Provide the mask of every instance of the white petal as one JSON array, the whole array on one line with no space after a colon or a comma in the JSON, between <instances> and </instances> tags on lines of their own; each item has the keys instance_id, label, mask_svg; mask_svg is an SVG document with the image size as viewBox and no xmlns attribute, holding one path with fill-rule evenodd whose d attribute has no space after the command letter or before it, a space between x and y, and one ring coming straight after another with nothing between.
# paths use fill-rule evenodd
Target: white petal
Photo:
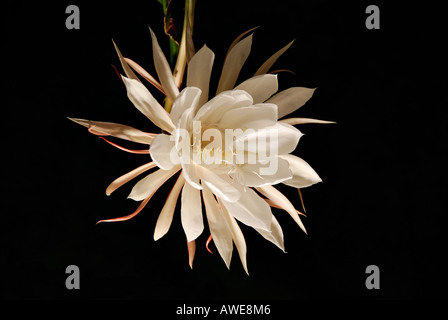
<instances>
[{"instance_id":1,"label":"white petal","mask_svg":"<svg viewBox=\"0 0 448 320\"><path fill-rule=\"evenodd\" d=\"M174 102L171 111L170 116L173 123L176 124L183 113L190 107L196 110L198 103L199 98L201 94L201 89L194 87L186 87L178 96Z\"/></svg>"},{"instance_id":2,"label":"white petal","mask_svg":"<svg viewBox=\"0 0 448 320\"><path fill-rule=\"evenodd\" d=\"M285 123L292 125L307 124L313 123L314 124L333 124L337 123L333 121L328 121L315 119L307 118L288 118L280 120L279 119L280 122Z\"/></svg>"},{"instance_id":3,"label":"white petal","mask_svg":"<svg viewBox=\"0 0 448 320\"><path fill-rule=\"evenodd\" d=\"M115 48L121 64L124 71L127 77L131 79L136 79L134 80L140 81L138 78L129 66L127 62L125 60L117 46L113 40L112 41Z\"/></svg>"},{"instance_id":4,"label":"white petal","mask_svg":"<svg viewBox=\"0 0 448 320\"><path fill-rule=\"evenodd\" d=\"M181 199L182 203L181 210L181 222L187 238L188 242L195 240L203 231L204 227L202 213L202 205L200 191L190 185L191 184L186 183L183 189Z\"/></svg>"},{"instance_id":5,"label":"white petal","mask_svg":"<svg viewBox=\"0 0 448 320\"><path fill-rule=\"evenodd\" d=\"M242 40L232 48L226 58L224 63L222 72L217 89L216 94L218 94L226 90L232 89L236 82L241 69L249 54L251 49L252 39L252 35L250 35Z\"/></svg>"},{"instance_id":6,"label":"white petal","mask_svg":"<svg viewBox=\"0 0 448 320\"><path fill-rule=\"evenodd\" d=\"M171 191L168 196L164 206L158 218L155 229L154 236L154 240L157 240L164 236L168 231L171 225L178 197L183 186L185 182L185 180L181 174L179 176Z\"/></svg>"},{"instance_id":7,"label":"white petal","mask_svg":"<svg viewBox=\"0 0 448 320\"><path fill-rule=\"evenodd\" d=\"M239 254L243 267L247 274L248 274L246 254L247 252L246 242L245 241L244 236L234 217L229 213L225 206L220 206L223 215L230 229L232 236L234 242Z\"/></svg>"},{"instance_id":8,"label":"white petal","mask_svg":"<svg viewBox=\"0 0 448 320\"><path fill-rule=\"evenodd\" d=\"M222 214L220 209L213 195L210 190L207 186L203 186L203 198L205 206L207 219L212 237L216 247L226 265L229 269L233 248L232 235L228 225Z\"/></svg>"},{"instance_id":9,"label":"white petal","mask_svg":"<svg viewBox=\"0 0 448 320\"><path fill-rule=\"evenodd\" d=\"M305 228L296 210L289 200L279 191L275 188L271 186L262 186L264 187L260 187L256 188L257 190L275 203L282 207L285 211L287 211L294 220L305 233L307 233Z\"/></svg>"},{"instance_id":10,"label":"white petal","mask_svg":"<svg viewBox=\"0 0 448 320\"><path fill-rule=\"evenodd\" d=\"M173 101L175 100L179 93L179 91L175 83L170 67L162 50L159 45L156 37L153 31L150 29L152 39L153 53L154 64L160 81L165 92L170 100Z\"/></svg>"},{"instance_id":11,"label":"white petal","mask_svg":"<svg viewBox=\"0 0 448 320\"><path fill-rule=\"evenodd\" d=\"M295 40L293 40L281 49L274 54L267 60L266 60L263 64L257 71L254 75L255 76L267 73L271 67L282 54L292 45Z\"/></svg>"},{"instance_id":12,"label":"white petal","mask_svg":"<svg viewBox=\"0 0 448 320\"><path fill-rule=\"evenodd\" d=\"M274 126L258 130L241 136L237 138L245 143L245 151L257 153L260 155L268 155L272 156L273 154L278 155L291 153L296 148L299 141L303 134L297 129L290 125L279 122L277 122Z\"/></svg>"},{"instance_id":13,"label":"white petal","mask_svg":"<svg viewBox=\"0 0 448 320\"><path fill-rule=\"evenodd\" d=\"M196 114L194 118L195 121L201 121L202 123L213 124L217 124L225 113L230 110L241 107L250 106L253 104L253 100L251 96L246 92L241 90L232 90L230 91L226 91L221 93L209 101L200 108Z\"/></svg>"},{"instance_id":14,"label":"white petal","mask_svg":"<svg viewBox=\"0 0 448 320\"><path fill-rule=\"evenodd\" d=\"M202 90L198 105L199 108L208 101L210 77L215 56L212 50L210 50L205 44L193 57L188 64L187 81L187 87L196 87Z\"/></svg>"},{"instance_id":15,"label":"white petal","mask_svg":"<svg viewBox=\"0 0 448 320\"><path fill-rule=\"evenodd\" d=\"M224 199L220 198L223 204L226 208L236 219L249 226L254 227L260 228L269 231L271 227L271 218L272 214L270 206L259 196L256 192L249 188L244 188L240 195L240 198L235 202L229 202Z\"/></svg>"},{"instance_id":16,"label":"white petal","mask_svg":"<svg viewBox=\"0 0 448 320\"><path fill-rule=\"evenodd\" d=\"M215 195L224 200L230 202L234 202L240 199L241 193L241 188L237 188L231 179L226 175L220 175L216 174L211 170L207 169L202 166L197 166L199 176L201 180L203 185L205 184Z\"/></svg>"},{"instance_id":17,"label":"white petal","mask_svg":"<svg viewBox=\"0 0 448 320\"><path fill-rule=\"evenodd\" d=\"M175 144L170 135L162 134L158 134L154 139L150 147L149 153L150 153L152 160L156 163L158 167L164 170L168 170L172 168L179 163L174 163L172 159L173 159L172 153L177 154L177 152L175 148Z\"/></svg>"},{"instance_id":18,"label":"white petal","mask_svg":"<svg viewBox=\"0 0 448 320\"><path fill-rule=\"evenodd\" d=\"M271 98L266 102L270 103L277 104L278 108L278 117L280 118L295 111L299 108L303 106L312 96L315 90L315 89L306 88L302 87L293 87L278 93Z\"/></svg>"},{"instance_id":19,"label":"white petal","mask_svg":"<svg viewBox=\"0 0 448 320\"><path fill-rule=\"evenodd\" d=\"M106 190L106 194L109 195L117 189L123 185L136 177L141 174L155 167L157 165L153 162L152 162L145 164L131 171L116 179L108 186Z\"/></svg>"},{"instance_id":20,"label":"white petal","mask_svg":"<svg viewBox=\"0 0 448 320\"><path fill-rule=\"evenodd\" d=\"M264 164L259 163L255 164L248 164L237 166L237 170L236 175L238 175L238 181L242 184L248 187L256 187L268 185L274 185L282 182L289 181L293 177L289 167L289 163L284 159L277 157L276 159L272 158L272 161L276 161L278 163L274 164L270 163ZM269 166L273 166L270 170ZM266 172L266 175L261 173ZM265 168L263 172L262 168Z\"/></svg>"},{"instance_id":21,"label":"white petal","mask_svg":"<svg viewBox=\"0 0 448 320\"><path fill-rule=\"evenodd\" d=\"M93 121L81 119L73 118L68 118L71 120L83 126L105 135L108 135L142 144L151 144L154 138L153 134L146 133L132 127L120 124L113 123L107 122Z\"/></svg>"},{"instance_id":22,"label":"white petal","mask_svg":"<svg viewBox=\"0 0 448 320\"><path fill-rule=\"evenodd\" d=\"M247 92L252 96L254 104L263 102L270 98L273 94L277 92L278 86L277 75L271 74L263 74L251 78L238 85L235 89L243 90Z\"/></svg>"},{"instance_id":23,"label":"white petal","mask_svg":"<svg viewBox=\"0 0 448 320\"><path fill-rule=\"evenodd\" d=\"M127 78L122 76L123 81L126 87L128 97L137 109L145 115L150 120L159 127L164 130L171 132L175 127L171 120L170 116L167 112L154 98L146 87L140 82L136 80Z\"/></svg>"},{"instance_id":24,"label":"white petal","mask_svg":"<svg viewBox=\"0 0 448 320\"><path fill-rule=\"evenodd\" d=\"M286 155L281 155L280 157L289 162L289 168L293 175L292 179L284 181L282 182L287 185L298 188L302 188L310 186L317 183L322 182L322 180L312 167L305 161L299 157L290 154Z\"/></svg>"},{"instance_id":25,"label":"white petal","mask_svg":"<svg viewBox=\"0 0 448 320\"><path fill-rule=\"evenodd\" d=\"M142 179L134 186L129 195L128 198L132 199L136 201L140 201L148 197L157 191L159 187L163 184L172 176L178 171L180 170L180 165L178 165L169 170L164 170L160 169L150 174L146 177Z\"/></svg>"},{"instance_id":26,"label":"white petal","mask_svg":"<svg viewBox=\"0 0 448 320\"><path fill-rule=\"evenodd\" d=\"M255 130L275 125L277 122L277 106L273 104L260 103L255 105L233 109L226 112L222 117L218 124L222 129L240 129L245 130L249 128Z\"/></svg>"},{"instance_id":27,"label":"white petal","mask_svg":"<svg viewBox=\"0 0 448 320\"><path fill-rule=\"evenodd\" d=\"M266 230L259 228L253 228L258 232L267 240L271 242L285 252L283 237L283 232L281 227L276 218L272 214L271 230L270 232Z\"/></svg>"}]
</instances>

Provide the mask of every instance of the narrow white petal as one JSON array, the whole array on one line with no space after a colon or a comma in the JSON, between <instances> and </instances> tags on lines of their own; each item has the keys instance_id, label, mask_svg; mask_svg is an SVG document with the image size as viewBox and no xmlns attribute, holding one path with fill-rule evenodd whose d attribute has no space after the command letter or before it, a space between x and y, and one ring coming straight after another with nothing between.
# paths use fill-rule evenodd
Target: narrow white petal
<instances>
[{"instance_id":1,"label":"narrow white petal","mask_svg":"<svg viewBox=\"0 0 448 320\"><path fill-rule=\"evenodd\" d=\"M178 171L180 170L180 165L178 165L169 170L164 170L160 169L150 174L146 177L142 179L134 186L129 195L128 198L132 199L136 201L140 201L150 196L158 190L161 185L162 185L172 176Z\"/></svg>"},{"instance_id":2,"label":"narrow white petal","mask_svg":"<svg viewBox=\"0 0 448 320\"><path fill-rule=\"evenodd\" d=\"M283 182L287 181L289 182L293 176L289 166L289 162L284 159L277 157L276 159L272 158L271 161L276 163L271 163L271 162L264 164L260 163L252 164L248 164L237 166L237 170L236 175L238 175L238 181L242 184L248 187L256 187L268 185L274 185ZM268 172L264 175L263 172ZM264 168L264 171L261 169Z\"/></svg>"},{"instance_id":3,"label":"narrow white petal","mask_svg":"<svg viewBox=\"0 0 448 320\"><path fill-rule=\"evenodd\" d=\"M254 227L260 228L269 231L271 227L271 218L272 214L270 206L259 196L256 192L249 188L244 188L240 195L240 198L235 202L229 202L224 199L220 198L223 204L226 208L236 219L249 226Z\"/></svg>"},{"instance_id":4,"label":"narrow white petal","mask_svg":"<svg viewBox=\"0 0 448 320\"><path fill-rule=\"evenodd\" d=\"M249 55L251 49L252 41L252 35L250 35L242 40L232 48L226 58L224 63L222 72L217 89L216 94L218 94L226 90L232 89L234 87L241 69L244 63Z\"/></svg>"},{"instance_id":5,"label":"narrow white petal","mask_svg":"<svg viewBox=\"0 0 448 320\"><path fill-rule=\"evenodd\" d=\"M140 81L128 64L125 60L117 46L115 42L112 39L113 44L115 48L121 64L124 71L127 77L131 79L136 79L134 80Z\"/></svg>"},{"instance_id":6,"label":"narrow white petal","mask_svg":"<svg viewBox=\"0 0 448 320\"><path fill-rule=\"evenodd\" d=\"M239 200L241 195L241 188L237 188L237 185L226 175L220 175L216 174L211 170L207 169L202 166L197 166L198 173L203 185L205 184L215 195L224 200L230 202L235 202Z\"/></svg>"},{"instance_id":7,"label":"narrow white petal","mask_svg":"<svg viewBox=\"0 0 448 320\"><path fill-rule=\"evenodd\" d=\"M173 101L175 100L179 93L179 90L175 83L170 67L162 50L160 47L154 32L150 29L152 39L153 53L154 65L160 81L165 92L170 100Z\"/></svg>"},{"instance_id":8,"label":"narrow white petal","mask_svg":"<svg viewBox=\"0 0 448 320\"><path fill-rule=\"evenodd\" d=\"M146 133L132 127L120 124L113 123L107 122L93 121L81 119L73 118L68 118L71 120L81 125L97 132L104 135L114 136L115 137L134 142L144 144L151 144L154 138L153 134Z\"/></svg>"},{"instance_id":9,"label":"narrow white petal","mask_svg":"<svg viewBox=\"0 0 448 320\"><path fill-rule=\"evenodd\" d=\"M171 191L168 196L164 206L158 218L155 229L154 236L154 240L157 240L164 236L168 231L171 225L178 197L183 186L184 186L185 180L181 174L179 176Z\"/></svg>"},{"instance_id":10,"label":"narrow white petal","mask_svg":"<svg viewBox=\"0 0 448 320\"><path fill-rule=\"evenodd\" d=\"M199 88L202 92L198 104L198 108L205 104L208 100L209 92L209 87L210 77L215 56L212 50L210 50L205 44L193 57L188 64L187 79L187 87L191 87L191 86Z\"/></svg>"},{"instance_id":11,"label":"narrow white petal","mask_svg":"<svg viewBox=\"0 0 448 320\"><path fill-rule=\"evenodd\" d=\"M126 87L128 97L137 109L141 112L150 120L156 125L162 129L169 132L173 131L175 127L169 115L165 109L159 104L151 94L147 88L140 82L136 80L127 78L122 76L123 81Z\"/></svg>"},{"instance_id":12,"label":"narrow white petal","mask_svg":"<svg viewBox=\"0 0 448 320\"><path fill-rule=\"evenodd\" d=\"M267 240L271 242L285 252L283 237L283 232L281 227L276 218L272 214L271 230L270 232L266 230L259 228L253 228L258 232Z\"/></svg>"},{"instance_id":13,"label":"narrow white petal","mask_svg":"<svg viewBox=\"0 0 448 320\"><path fill-rule=\"evenodd\" d=\"M252 96L254 104L263 102L270 98L273 94L277 92L278 88L278 84L277 75L271 74L263 74L251 78L238 85L235 89L243 90L247 92Z\"/></svg>"},{"instance_id":14,"label":"narrow white petal","mask_svg":"<svg viewBox=\"0 0 448 320\"><path fill-rule=\"evenodd\" d=\"M333 124L337 123L333 121L328 121L315 119L307 118L288 118L280 120L279 119L280 122L285 123L292 125L307 124L313 123L314 124Z\"/></svg>"},{"instance_id":15,"label":"narrow white petal","mask_svg":"<svg viewBox=\"0 0 448 320\"><path fill-rule=\"evenodd\" d=\"M289 154L285 155L281 155L280 157L285 160L289 162L289 168L291 171L293 176L290 180L282 181L286 185L298 188L302 188L310 186L317 183L322 182L322 180L312 167L304 160L302 158Z\"/></svg>"},{"instance_id":16,"label":"narrow white petal","mask_svg":"<svg viewBox=\"0 0 448 320\"><path fill-rule=\"evenodd\" d=\"M253 104L253 100L251 96L246 92L241 90L232 90L230 91L226 91L221 93L209 101L200 108L194 117L194 121L200 121L203 123L211 124L215 124L219 123L223 115L228 111L236 108L250 106Z\"/></svg>"},{"instance_id":17,"label":"narrow white petal","mask_svg":"<svg viewBox=\"0 0 448 320\"><path fill-rule=\"evenodd\" d=\"M226 265L229 269L233 248L232 235L228 225L213 195L210 190L207 186L203 186L203 191L202 193L205 206L207 219L212 237L216 247Z\"/></svg>"},{"instance_id":18,"label":"narrow white petal","mask_svg":"<svg viewBox=\"0 0 448 320\"><path fill-rule=\"evenodd\" d=\"M145 164L131 171L116 179L108 186L106 190L106 194L109 195L117 189L123 185L136 177L141 174L155 167L156 167L156 165L153 161L149 163Z\"/></svg>"},{"instance_id":19,"label":"narrow white petal","mask_svg":"<svg viewBox=\"0 0 448 320\"><path fill-rule=\"evenodd\" d=\"M183 89L174 102L171 111L170 116L173 123L176 124L183 113L190 107L196 110L198 105L198 101L201 95L201 90L198 88L190 86L192 87L187 87Z\"/></svg>"},{"instance_id":20,"label":"narrow white petal","mask_svg":"<svg viewBox=\"0 0 448 320\"><path fill-rule=\"evenodd\" d=\"M241 130L251 129L255 130L273 126L277 123L277 106L273 104L261 103L255 105L233 109L226 112L222 117L218 124L222 129L243 129Z\"/></svg>"},{"instance_id":21,"label":"narrow white petal","mask_svg":"<svg viewBox=\"0 0 448 320\"><path fill-rule=\"evenodd\" d=\"M278 117L280 118L295 111L304 105L312 96L315 90L315 89L306 88L302 87L293 87L278 93L265 102L277 104L278 108Z\"/></svg>"},{"instance_id":22,"label":"narrow white petal","mask_svg":"<svg viewBox=\"0 0 448 320\"><path fill-rule=\"evenodd\" d=\"M150 147L149 153L150 153L152 160L156 163L158 167L164 170L168 170L172 168L179 163L173 163L171 153L178 153L175 149L175 143L171 139L171 135L162 134L158 134L154 139Z\"/></svg>"},{"instance_id":23,"label":"narrow white petal","mask_svg":"<svg viewBox=\"0 0 448 320\"><path fill-rule=\"evenodd\" d=\"M188 242L195 240L203 231L204 227L202 213L202 206L200 190L198 190L190 185L191 184L186 183L183 188L182 193L181 199L182 203L181 210L181 222L187 238Z\"/></svg>"},{"instance_id":24,"label":"narrow white petal","mask_svg":"<svg viewBox=\"0 0 448 320\"><path fill-rule=\"evenodd\" d=\"M239 254L243 267L247 274L248 274L246 254L247 252L247 248L244 236L236 220L228 211L225 206L220 206L223 215L230 229L232 236L234 242Z\"/></svg>"},{"instance_id":25,"label":"narrow white petal","mask_svg":"<svg viewBox=\"0 0 448 320\"><path fill-rule=\"evenodd\" d=\"M254 75L255 76L263 74L266 74L272 66L283 53L292 45L295 40L293 40L281 49L274 54L267 60L263 63L263 64L257 71Z\"/></svg>"},{"instance_id":26,"label":"narrow white petal","mask_svg":"<svg viewBox=\"0 0 448 320\"><path fill-rule=\"evenodd\" d=\"M264 187L260 187L256 188L257 190L275 203L282 207L285 211L287 211L294 220L305 233L307 233L305 227L302 222L296 210L289 200L279 191L275 188L271 186L262 186Z\"/></svg>"}]
</instances>

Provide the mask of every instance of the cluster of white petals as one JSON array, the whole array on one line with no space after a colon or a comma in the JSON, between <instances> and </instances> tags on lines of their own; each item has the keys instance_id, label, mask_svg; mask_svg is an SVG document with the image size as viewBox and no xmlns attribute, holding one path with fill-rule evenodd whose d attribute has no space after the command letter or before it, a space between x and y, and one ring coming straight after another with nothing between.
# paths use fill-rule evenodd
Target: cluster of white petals
<instances>
[{"instance_id":1,"label":"cluster of white petals","mask_svg":"<svg viewBox=\"0 0 448 320\"><path fill-rule=\"evenodd\" d=\"M195 241L204 231L203 203L212 239L225 264L229 268L234 243L237 249L244 268L247 273L246 244L238 222L251 226L265 238L284 250L282 230L270 207L281 208L287 212L305 233L305 228L295 207L274 185L281 183L298 189L310 186L322 180L307 162L291 153L295 150L302 134L294 125L305 123L331 123L326 121L303 118L281 119L304 105L314 93L314 89L295 87L278 92L278 75L267 73L279 56L288 49L292 42L276 53L261 66L253 77L236 85L239 74L251 50L252 35L247 36L231 48L226 57L215 96L209 98L209 86L215 54L205 45L188 61L185 89L178 91L172 72L153 32L151 31L155 69L158 75L159 83L131 60L123 57L116 46L117 51L126 76L122 76L130 100L138 110L163 131L159 134L149 133L121 124L75 119L71 120L89 128L90 132L103 136L111 136L150 146L149 151L152 161L143 165L115 180L106 191L108 195L127 182L145 172L156 169L135 184L129 196L133 200L142 202L137 211L128 216L101 221L123 221L135 216L146 204L162 184L178 173L177 179L158 218L153 239L158 240L169 230L179 196L181 204L180 212L182 225L186 235L191 266L195 250ZM132 70L133 69L157 86L173 103L170 112L166 111ZM235 133L231 140L239 143L216 147L216 142L200 134L208 129L224 137L230 129ZM271 153L267 161L260 160L260 151L265 154L275 140L275 153ZM244 146L243 161L235 161L237 145ZM220 160L215 162L200 161L206 154L216 156L218 152ZM264 138L274 132L276 139L265 139L266 143L262 147L255 142ZM263 171L273 160L276 164L275 171ZM252 153L256 160L249 163L247 159ZM199 133L199 139L194 138Z\"/></svg>"}]
</instances>

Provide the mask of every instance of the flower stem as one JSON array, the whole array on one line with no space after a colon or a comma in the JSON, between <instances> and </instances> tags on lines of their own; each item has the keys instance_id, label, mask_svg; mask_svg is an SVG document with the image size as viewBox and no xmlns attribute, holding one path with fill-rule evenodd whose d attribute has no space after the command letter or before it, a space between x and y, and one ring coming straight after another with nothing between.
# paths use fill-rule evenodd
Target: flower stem
<instances>
[{"instance_id":1,"label":"flower stem","mask_svg":"<svg viewBox=\"0 0 448 320\"><path fill-rule=\"evenodd\" d=\"M192 33L193 28L195 4L196 0L185 0L185 11L183 28L181 42L179 47L179 51L173 73L173 75L176 85L180 88L182 84L183 79L187 62L187 27L191 28L190 29L190 33ZM173 102L169 98L165 99L164 108L170 113Z\"/></svg>"}]
</instances>

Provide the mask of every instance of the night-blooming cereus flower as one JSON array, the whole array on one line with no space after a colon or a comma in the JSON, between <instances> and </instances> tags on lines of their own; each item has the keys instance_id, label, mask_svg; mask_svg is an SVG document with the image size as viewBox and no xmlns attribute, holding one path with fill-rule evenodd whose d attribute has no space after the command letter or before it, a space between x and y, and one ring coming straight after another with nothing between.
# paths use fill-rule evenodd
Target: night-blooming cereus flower
<instances>
[{"instance_id":1,"label":"night-blooming cereus flower","mask_svg":"<svg viewBox=\"0 0 448 320\"><path fill-rule=\"evenodd\" d=\"M215 96L209 100L209 82L215 55L205 44L188 62L186 86L180 93L168 64L153 32L151 30L154 64L160 83L133 61L126 58L116 49L126 76L121 76L129 98L136 108L161 129L163 133L147 133L125 125L77 119L72 120L88 128L91 133L102 136L111 136L150 146L149 151L152 161L143 165L113 181L105 191L108 195L132 179L152 169L157 168L134 185L129 198L142 202L135 212L127 216L100 221L123 221L132 218L141 211L161 185L177 173L177 179L157 220L154 235L155 240L160 239L169 230L179 196L181 204L180 212L182 225L187 239L190 266L192 266L195 250L195 241L204 229L202 202L211 234L206 246L212 238L225 264L229 268L234 242L244 268L247 273L246 252L246 243L237 221L252 227L265 238L284 250L282 229L271 211L271 207L286 210L302 230L306 232L298 212L293 205L274 185L281 183L300 189L321 181L320 176L302 159L290 153L295 150L302 133L292 125L307 123L331 123L327 121L303 118L280 119L296 110L306 103L314 93L314 89L295 87L276 93L278 89L277 75L267 73L275 61L290 47L291 42L268 59L258 70L253 77L235 86L240 71L250 52L252 35L237 38L226 57ZM133 70L149 81L173 102L170 112L165 110L142 83ZM148 154L148 150L129 150L105 139L109 143L128 152Z\"/></svg>"}]
</instances>

